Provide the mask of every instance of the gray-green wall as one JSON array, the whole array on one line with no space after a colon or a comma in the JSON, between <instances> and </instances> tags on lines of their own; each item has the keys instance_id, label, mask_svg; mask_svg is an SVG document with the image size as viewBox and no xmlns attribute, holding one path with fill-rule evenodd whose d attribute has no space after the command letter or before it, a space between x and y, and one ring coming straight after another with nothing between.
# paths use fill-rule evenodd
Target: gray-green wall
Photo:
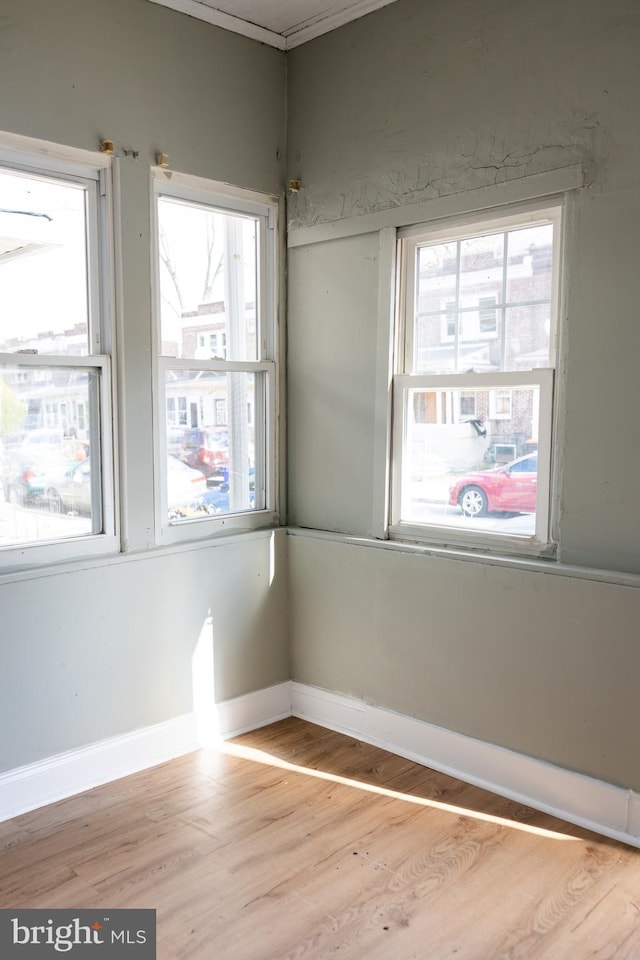
<instances>
[{"instance_id":1,"label":"gray-green wall","mask_svg":"<svg viewBox=\"0 0 640 960\"><path fill-rule=\"evenodd\" d=\"M205 544L158 555L152 552L153 498L149 167L159 152L169 153L172 169L261 191L281 193L283 173L285 68L283 53L142 0L4 0L0 7L0 130L96 151L103 137L114 141L119 159L122 196L122 318L118 351L121 359L123 500L127 557L15 580L0 579L0 771L188 713L193 707L192 657L207 618L211 615L216 697L223 700L288 679L286 535L277 531L272 571L270 533L223 545Z\"/></svg>"},{"instance_id":2,"label":"gray-green wall","mask_svg":"<svg viewBox=\"0 0 640 960\"><path fill-rule=\"evenodd\" d=\"M639 790L640 764L634 738L639 725L640 590L597 580L596 569L640 574L640 512L637 508L640 323L640 272L637 265L640 206L638 95L640 88L640 9L636 0L547 0L534 4L518 0L400 0L289 54L288 176L302 179L302 189L288 201L291 231L302 228L405 206L579 164L584 168L586 186L576 192L569 238L559 380L559 557L562 563L588 569L595 581L359 546L342 539L289 538L293 678L344 693ZM293 525L367 537L374 531L376 366L379 265L376 233L293 247L289 259L289 411L290 519Z\"/></svg>"},{"instance_id":3,"label":"gray-green wall","mask_svg":"<svg viewBox=\"0 0 640 960\"><path fill-rule=\"evenodd\" d=\"M597 580L599 569L640 574L640 515L635 504L640 451L637 435L640 278L636 236L640 215L639 157L640 21L636 0L546 0L534 5L518 0L402 0L289 53L287 90L283 53L142 0L3 0L0 11L0 130L95 150L103 137L139 157L122 157L122 450L127 557L0 582L0 771L180 715L193 707L192 658L205 621L212 615L216 696L220 701L294 677L639 790L637 751L640 593L636 587ZM361 546L341 535L369 536L374 516L378 242L375 234L298 247L290 255L288 368L289 492L293 523L336 533L329 539L275 532L275 579L269 533L230 543L153 552L151 345L148 168L159 151L170 154L172 168L268 192L283 190L285 132L290 140L286 177L302 177L303 189L288 201L292 228L389 209L578 163L586 170L587 186L576 197L562 335L559 520L561 560L591 570L592 580Z\"/></svg>"}]
</instances>

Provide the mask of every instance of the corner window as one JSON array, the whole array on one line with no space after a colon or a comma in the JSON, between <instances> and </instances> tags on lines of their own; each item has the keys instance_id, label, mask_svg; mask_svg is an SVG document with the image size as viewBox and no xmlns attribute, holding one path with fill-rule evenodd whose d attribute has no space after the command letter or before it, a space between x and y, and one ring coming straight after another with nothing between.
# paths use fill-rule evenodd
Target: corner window
<instances>
[{"instance_id":1,"label":"corner window","mask_svg":"<svg viewBox=\"0 0 640 960\"><path fill-rule=\"evenodd\" d=\"M60 560L116 548L113 485L111 411L108 210L109 170L58 161L54 170L39 166L36 155L3 164L0 151L0 561L5 566Z\"/></svg>"},{"instance_id":2,"label":"corner window","mask_svg":"<svg viewBox=\"0 0 640 960\"><path fill-rule=\"evenodd\" d=\"M525 552L543 552L549 545L549 509L556 321L559 286L561 205L520 208L509 215L431 229L427 226L407 229L399 234L398 277L398 342L394 382L391 535L481 546L499 542Z\"/></svg>"},{"instance_id":3,"label":"corner window","mask_svg":"<svg viewBox=\"0 0 640 960\"><path fill-rule=\"evenodd\" d=\"M159 411L157 455L157 510L159 539L170 542L226 529L242 529L272 523L275 517L276 290L275 285L275 243L276 203L269 199L202 181L172 173L170 180L160 170L154 178L155 192L158 362L156 381Z\"/></svg>"}]
</instances>

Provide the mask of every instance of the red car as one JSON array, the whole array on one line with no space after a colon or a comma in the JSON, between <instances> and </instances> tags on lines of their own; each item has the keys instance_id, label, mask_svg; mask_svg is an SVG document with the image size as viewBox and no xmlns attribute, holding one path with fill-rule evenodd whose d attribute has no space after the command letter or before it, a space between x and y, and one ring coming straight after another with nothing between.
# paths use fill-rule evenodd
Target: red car
<instances>
[{"instance_id":1,"label":"red car","mask_svg":"<svg viewBox=\"0 0 640 960\"><path fill-rule=\"evenodd\" d=\"M224 471L228 468L228 437L222 430L212 431L196 428L190 428L185 430L181 448L178 456L181 461L204 474L207 478L216 475L222 476Z\"/></svg>"},{"instance_id":2,"label":"red car","mask_svg":"<svg viewBox=\"0 0 640 960\"><path fill-rule=\"evenodd\" d=\"M480 516L493 511L501 511L523 513L536 513L538 459L535 453L517 459L505 465L491 469L471 472L458 479L450 489L449 505L459 506L465 516L472 517Z\"/></svg>"}]
</instances>

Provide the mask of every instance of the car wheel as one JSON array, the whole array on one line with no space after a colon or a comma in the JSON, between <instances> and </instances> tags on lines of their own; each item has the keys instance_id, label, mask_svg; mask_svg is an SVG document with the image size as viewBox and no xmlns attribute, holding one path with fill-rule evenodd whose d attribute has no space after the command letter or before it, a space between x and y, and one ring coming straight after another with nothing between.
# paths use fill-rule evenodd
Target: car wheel
<instances>
[{"instance_id":1,"label":"car wheel","mask_svg":"<svg viewBox=\"0 0 640 960\"><path fill-rule=\"evenodd\" d=\"M483 515L487 513L488 503L487 497L485 493L480 487L474 486L470 486L463 489L459 498L459 503L464 515L468 517L474 517Z\"/></svg>"}]
</instances>

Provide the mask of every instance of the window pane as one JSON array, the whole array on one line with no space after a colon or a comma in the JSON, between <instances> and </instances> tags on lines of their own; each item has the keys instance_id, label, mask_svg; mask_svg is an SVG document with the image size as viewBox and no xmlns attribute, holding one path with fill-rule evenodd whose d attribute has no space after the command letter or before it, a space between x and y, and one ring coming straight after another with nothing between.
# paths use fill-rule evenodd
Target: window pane
<instances>
[{"instance_id":1,"label":"window pane","mask_svg":"<svg viewBox=\"0 0 640 960\"><path fill-rule=\"evenodd\" d=\"M414 356L412 368L413 373L450 373L455 372L457 363L456 334L458 315L456 310L448 310L443 313L416 318L414 348Z\"/></svg>"},{"instance_id":2,"label":"window pane","mask_svg":"<svg viewBox=\"0 0 640 960\"><path fill-rule=\"evenodd\" d=\"M402 502L401 521L526 536L534 535L537 486L537 433L539 418L539 390L537 386L506 390L502 388L428 391L413 388L406 391Z\"/></svg>"},{"instance_id":3,"label":"window pane","mask_svg":"<svg viewBox=\"0 0 640 960\"><path fill-rule=\"evenodd\" d=\"M417 248L417 287L419 307L419 311L430 313L443 309L446 301L457 299L456 289L457 281L458 255L458 246L456 242L442 244L438 243L421 246Z\"/></svg>"},{"instance_id":4,"label":"window pane","mask_svg":"<svg viewBox=\"0 0 640 960\"><path fill-rule=\"evenodd\" d=\"M432 244L418 247L416 258L416 300L413 372L435 372L450 373L455 369L455 340L457 331L458 315L457 271L458 267L458 243Z\"/></svg>"},{"instance_id":5,"label":"window pane","mask_svg":"<svg viewBox=\"0 0 640 960\"><path fill-rule=\"evenodd\" d=\"M228 514L265 508L263 493L256 494L256 445L261 446L256 429L256 422L261 423L265 383L263 374L240 372L230 373L174 369L167 371L165 383L167 395L167 500L170 522L188 519L205 519L210 516ZM171 413L173 406L169 401L178 393L185 397L188 425L176 425Z\"/></svg>"},{"instance_id":6,"label":"window pane","mask_svg":"<svg viewBox=\"0 0 640 960\"><path fill-rule=\"evenodd\" d=\"M505 349L504 370L518 370L545 367L550 365L550 349L553 227L550 223L511 232L508 239L509 259L507 274L507 299L509 306L506 312Z\"/></svg>"},{"instance_id":7,"label":"window pane","mask_svg":"<svg viewBox=\"0 0 640 960\"><path fill-rule=\"evenodd\" d=\"M551 295L553 225L549 223L513 231L508 234L507 303L528 301L550 301Z\"/></svg>"},{"instance_id":8,"label":"window pane","mask_svg":"<svg viewBox=\"0 0 640 960\"><path fill-rule=\"evenodd\" d=\"M101 532L102 524L99 471L92 482L92 454L99 465L98 370L78 367L33 367L4 365L0 369L0 468L3 498L0 504L0 545L49 541Z\"/></svg>"},{"instance_id":9,"label":"window pane","mask_svg":"<svg viewBox=\"0 0 640 960\"><path fill-rule=\"evenodd\" d=\"M492 304L479 305L474 309L459 311L450 310L442 314L421 318L416 328L416 346L413 373L421 373L490 372L502 369L502 348L503 310Z\"/></svg>"},{"instance_id":10,"label":"window pane","mask_svg":"<svg viewBox=\"0 0 640 960\"><path fill-rule=\"evenodd\" d=\"M419 247L417 253L416 311L414 318L414 353L411 373L446 373L528 369L550 365L553 224L545 224L452 242ZM506 263L504 257L505 243L507 250Z\"/></svg>"},{"instance_id":11,"label":"window pane","mask_svg":"<svg viewBox=\"0 0 640 960\"><path fill-rule=\"evenodd\" d=\"M86 189L79 185L0 170L0 352L35 351L41 354L86 355L89 349L89 307L87 273Z\"/></svg>"},{"instance_id":12,"label":"window pane","mask_svg":"<svg viewBox=\"0 0 640 960\"><path fill-rule=\"evenodd\" d=\"M505 369L512 371L523 370L550 366L550 304L546 304L522 306L506 309L506 348Z\"/></svg>"},{"instance_id":13,"label":"window pane","mask_svg":"<svg viewBox=\"0 0 640 960\"><path fill-rule=\"evenodd\" d=\"M210 207L159 197L158 202L158 228L162 355L200 359L258 360L258 314L257 252L259 224L256 219L221 212Z\"/></svg>"},{"instance_id":14,"label":"window pane","mask_svg":"<svg viewBox=\"0 0 640 960\"><path fill-rule=\"evenodd\" d=\"M476 306L481 299L488 298L498 303L502 302L504 250L504 233L477 237L464 240L460 242L460 306L465 308Z\"/></svg>"}]
</instances>

